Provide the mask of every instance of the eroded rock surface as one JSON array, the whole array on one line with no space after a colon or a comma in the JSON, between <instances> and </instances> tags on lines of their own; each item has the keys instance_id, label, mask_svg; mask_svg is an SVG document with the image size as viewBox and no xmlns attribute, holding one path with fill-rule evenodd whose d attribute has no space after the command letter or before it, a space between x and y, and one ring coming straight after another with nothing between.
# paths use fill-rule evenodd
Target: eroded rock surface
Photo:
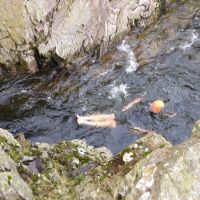
<instances>
[{"instance_id":1,"label":"eroded rock surface","mask_svg":"<svg viewBox=\"0 0 200 200\"><path fill-rule=\"evenodd\" d=\"M140 22L144 25L147 19L154 19L159 12L160 1L152 0L119 0L111 0L113 1L103 0L99 1L93 0L77 0L73 1L69 0L55 0L51 1L45 0L41 2L34 0L19 0L14 5L12 0L0 1L0 60L1 68L0 75L16 74L18 72L22 72L28 69L34 73L37 69L37 65L41 64L37 58L43 55L50 61L52 57L61 59L68 60L75 54L83 50L87 50L101 43L106 44L120 34L128 30L137 23Z\"/></svg>"},{"instance_id":2,"label":"eroded rock surface","mask_svg":"<svg viewBox=\"0 0 200 200\"><path fill-rule=\"evenodd\" d=\"M166 200L170 199L183 200L191 199L196 200L200 198L199 186L198 181L200 177L199 168L199 154L198 156L200 141L198 140L192 139L182 144L169 149L164 149L155 151L150 154L147 158L142 160L138 162L130 172L126 174L121 183L119 183L116 195L116 199L120 196L129 199L134 199L147 200L151 199L156 200Z\"/></svg>"},{"instance_id":3,"label":"eroded rock surface","mask_svg":"<svg viewBox=\"0 0 200 200\"><path fill-rule=\"evenodd\" d=\"M25 183L18 173L15 162L2 150L0 148L0 199L5 199L9 200L18 199L32 200L33 198L32 190L30 188L27 183Z\"/></svg>"}]
</instances>

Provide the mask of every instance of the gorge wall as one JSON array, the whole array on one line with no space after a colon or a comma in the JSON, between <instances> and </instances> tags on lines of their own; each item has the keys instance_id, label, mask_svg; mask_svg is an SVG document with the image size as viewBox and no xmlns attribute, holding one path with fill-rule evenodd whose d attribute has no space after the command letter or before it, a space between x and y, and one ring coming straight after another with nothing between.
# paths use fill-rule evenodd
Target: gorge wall
<instances>
[{"instance_id":1,"label":"gorge wall","mask_svg":"<svg viewBox=\"0 0 200 200\"><path fill-rule=\"evenodd\" d=\"M34 72L38 70L38 66L46 64L52 59L56 62L66 64L66 62L71 60L73 56L81 52L90 50L91 48L101 44L101 50L105 50L108 43L112 41L121 34L128 31L138 23L142 26L156 18L160 12L161 8L165 1L161 0L73 0L46 0L42 1L32 0L19 0L14 5L12 0L1 0L0 5L0 80L11 75L26 71Z\"/></svg>"}]
</instances>

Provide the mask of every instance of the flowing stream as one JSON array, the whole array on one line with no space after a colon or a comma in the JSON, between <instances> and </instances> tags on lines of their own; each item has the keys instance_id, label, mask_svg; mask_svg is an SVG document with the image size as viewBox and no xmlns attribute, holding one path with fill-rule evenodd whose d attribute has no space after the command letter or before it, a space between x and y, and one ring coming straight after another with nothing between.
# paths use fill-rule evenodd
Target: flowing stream
<instances>
[{"instance_id":1,"label":"flowing stream","mask_svg":"<svg viewBox=\"0 0 200 200\"><path fill-rule=\"evenodd\" d=\"M77 114L83 115L95 113L110 113L120 109L132 100L142 95L147 103L155 99L162 99L166 101L166 106L164 112L177 113L174 117L155 118L146 124L146 116L142 115L138 115L135 119L134 124L139 127L156 131L175 144L179 143L190 137L192 125L196 120L200 119L200 13L198 1L193 1L184 5L180 3L174 6L174 10L161 17L161 19L147 28L136 28L120 42L116 44L99 60L94 57L88 58L88 62L84 62L80 59L74 61L74 70L62 69L47 69L39 72L34 75L21 75L10 81L0 85L0 127L10 130L13 134L22 132L33 141L40 141L52 143L60 141L64 139L85 139L88 143L97 147L101 146L105 146L111 149L113 153L117 153L135 140L138 136L130 133L127 124L118 124L116 128L112 129L108 128L99 128L76 125L74 116Z\"/></svg>"}]
</instances>

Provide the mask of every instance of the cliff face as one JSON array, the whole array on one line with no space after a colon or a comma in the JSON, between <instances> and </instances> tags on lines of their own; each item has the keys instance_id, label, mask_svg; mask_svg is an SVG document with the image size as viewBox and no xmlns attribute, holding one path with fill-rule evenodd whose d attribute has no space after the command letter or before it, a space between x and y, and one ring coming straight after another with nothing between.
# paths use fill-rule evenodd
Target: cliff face
<instances>
[{"instance_id":1,"label":"cliff face","mask_svg":"<svg viewBox=\"0 0 200 200\"><path fill-rule=\"evenodd\" d=\"M46 0L42 1L32 0L20 0L14 4L12 0L2 0L0 4L0 75L16 74L17 72L21 72L27 69L32 72L36 71L39 64L37 58L41 57L47 62L52 58L66 61L71 59L74 55L82 51L86 51L99 44L104 44L104 49L107 43L111 41L116 37L128 30L136 24L140 23L143 25L156 17L159 13L161 5L161 1L153 0L100 0L52 0L50 1Z\"/></svg>"},{"instance_id":2,"label":"cliff face","mask_svg":"<svg viewBox=\"0 0 200 200\"><path fill-rule=\"evenodd\" d=\"M200 121L197 121L193 129L193 133L190 139L179 145L173 146L160 135L151 132L145 136L136 141L117 155L113 157L108 149L104 148L96 149L80 140L64 141L62 143L51 145L44 143L38 143L32 144L24 138L22 134L17 135L17 140L6 130L0 129L0 198L9 200L22 199L43 199L41 200L50 199L78 199L111 200L115 199L140 200L169 200L173 199L180 200L200 200L200 194L199 184L200 172L199 162L200 158Z\"/></svg>"}]
</instances>

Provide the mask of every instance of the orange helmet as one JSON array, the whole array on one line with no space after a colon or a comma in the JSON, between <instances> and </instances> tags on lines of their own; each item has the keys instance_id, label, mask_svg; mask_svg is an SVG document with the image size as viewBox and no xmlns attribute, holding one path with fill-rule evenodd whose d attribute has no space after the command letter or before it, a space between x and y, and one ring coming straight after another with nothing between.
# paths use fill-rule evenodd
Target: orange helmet
<instances>
[{"instance_id":1,"label":"orange helmet","mask_svg":"<svg viewBox=\"0 0 200 200\"><path fill-rule=\"evenodd\" d=\"M149 111L153 113L160 113L161 111L164 107L165 106L163 101L161 100L156 100L151 103L150 104Z\"/></svg>"}]
</instances>

